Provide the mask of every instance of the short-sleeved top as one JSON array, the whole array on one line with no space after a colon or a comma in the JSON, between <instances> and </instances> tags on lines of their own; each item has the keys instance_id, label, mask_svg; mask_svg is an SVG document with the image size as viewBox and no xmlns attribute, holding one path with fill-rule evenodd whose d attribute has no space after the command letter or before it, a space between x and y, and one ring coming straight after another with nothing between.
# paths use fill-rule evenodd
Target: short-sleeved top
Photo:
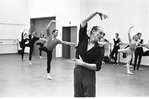
<instances>
[{"instance_id":1,"label":"short-sleeved top","mask_svg":"<svg viewBox=\"0 0 149 99\"><path fill-rule=\"evenodd\" d=\"M101 68L102 62L104 55L102 49L103 48L100 48L97 42L95 43L94 47L93 47L89 50L87 52L88 42L89 38L87 34L87 23L86 26L82 27L80 25L79 36L79 42L77 47L76 48L76 58L79 59L79 55L80 55L83 61L87 63L96 64L96 71L99 71Z\"/></svg>"},{"instance_id":2,"label":"short-sleeved top","mask_svg":"<svg viewBox=\"0 0 149 99\"><path fill-rule=\"evenodd\" d=\"M53 51L53 50L57 44L61 43L61 41L56 38L52 40L52 36L53 35L49 36L45 44L44 45L49 51Z\"/></svg>"}]
</instances>

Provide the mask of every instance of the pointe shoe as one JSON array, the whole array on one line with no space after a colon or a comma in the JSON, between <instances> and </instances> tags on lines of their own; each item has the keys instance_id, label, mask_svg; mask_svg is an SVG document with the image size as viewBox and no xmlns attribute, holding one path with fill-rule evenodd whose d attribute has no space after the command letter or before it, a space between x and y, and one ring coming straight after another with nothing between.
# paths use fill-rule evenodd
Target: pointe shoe
<instances>
[{"instance_id":1,"label":"pointe shoe","mask_svg":"<svg viewBox=\"0 0 149 99\"><path fill-rule=\"evenodd\" d=\"M51 78L49 74L47 75L47 79L52 80L52 76Z\"/></svg>"},{"instance_id":2,"label":"pointe shoe","mask_svg":"<svg viewBox=\"0 0 149 99\"><path fill-rule=\"evenodd\" d=\"M129 72L126 73L132 75L133 73L129 71Z\"/></svg>"}]
</instances>

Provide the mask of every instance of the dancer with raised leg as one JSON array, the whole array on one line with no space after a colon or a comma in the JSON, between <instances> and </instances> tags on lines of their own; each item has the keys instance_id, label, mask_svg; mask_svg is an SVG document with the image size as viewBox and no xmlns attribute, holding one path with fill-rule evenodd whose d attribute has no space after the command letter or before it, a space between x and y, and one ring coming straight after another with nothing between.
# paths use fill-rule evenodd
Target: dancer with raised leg
<instances>
[{"instance_id":1,"label":"dancer with raised leg","mask_svg":"<svg viewBox=\"0 0 149 99\"><path fill-rule=\"evenodd\" d=\"M132 38L131 40L130 32L133 27L133 26L129 28L128 36L129 42L129 47L121 49L118 50L118 52L126 53L127 55L127 62L126 66L127 70L127 74L133 74L130 70L130 62L132 58L132 56L136 49L139 43L136 41L140 38L138 36L139 34L138 33L132 37Z\"/></svg>"},{"instance_id":2,"label":"dancer with raised leg","mask_svg":"<svg viewBox=\"0 0 149 99\"><path fill-rule=\"evenodd\" d=\"M75 46L76 44L75 43L63 41L56 38L58 35L58 30L56 29L53 30L52 33L50 32L49 28L51 24L56 22L57 21L54 20L50 21L50 22L47 26L46 30L48 38L47 36L47 40L43 47L40 47L40 50L42 50L46 52L47 54L47 78L50 80L52 80L52 77L50 75L51 67L52 53L53 49L55 48L57 44L62 44Z\"/></svg>"},{"instance_id":3,"label":"dancer with raised leg","mask_svg":"<svg viewBox=\"0 0 149 99\"><path fill-rule=\"evenodd\" d=\"M21 35L21 41L19 42L20 44L21 49L22 47L21 56L22 61L24 61L24 52L26 45L26 43L29 39L26 37L28 36L27 33L23 32L26 30L25 28Z\"/></svg>"},{"instance_id":4,"label":"dancer with raised leg","mask_svg":"<svg viewBox=\"0 0 149 99\"><path fill-rule=\"evenodd\" d=\"M35 30L32 30L31 32L32 27L33 29L33 24L31 24L29 31L29 43L26 45L30 48L29 53L29 64L32 65L31 60L32 60L32 56L34 48L34 45L37 40L39 40L39 37L36 37L37 33L36 34Z\"/></svg>"}]
</instances>

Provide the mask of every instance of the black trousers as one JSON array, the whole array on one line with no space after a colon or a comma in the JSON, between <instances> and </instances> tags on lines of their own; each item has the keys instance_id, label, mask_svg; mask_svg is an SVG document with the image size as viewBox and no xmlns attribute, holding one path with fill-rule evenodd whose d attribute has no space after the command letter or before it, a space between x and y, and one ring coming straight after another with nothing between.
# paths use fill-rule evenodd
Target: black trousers
<instances>
[{"instance_id":1,"label":"black trousers","mask_svg":"<svg viewBox=\"0 0 149 99\"><path fill-rule=\"evenodd\" d=\"M114 47L110 55L111 58L114 59L114 63L117 64L117 59L118 51L119 47ZM114 55L115 53L115 57Z\"/></svg>"},{"instance_id":2,"label":"black trousers","mask_svg":"<svg viewBox=\"0 0 149 99\"><path fill-rule=\"evenodd\" d=\"M136 68L136 64L137 66L137 71L139 69L142 57L143 53L143 48L142 47L138 47L135 51L134 66L134 71ZM138 59L138 64L137 62Z\"/></svg>"},{"instance_id":3,"label":"black trousers","mask_svg":"<svg viewBox=\"0 0 149 99\"><path fill-rule=\"evenodd\" d=\"M74 97L95 97L96 90L95 83L96 85L95 71L90 70L80 66L76 66L74 69Z\"/></svg>"},{"instance_id":4,"label":"black trousers","mask_svg":"<svg viewBox=\"0 0 149 99\"><path fill-rule=\"evenodd\" d=\"M25 46L22 47L21 56L22 62L24 58L24 53L25 47Z\"/></svg>"},{"instance_id":5,"label":"black trousers","mask_svg":"<svg viewBox=\"0 0 149 99\"><path fill-rule=\"evenodd\" d=\"M34 46L35 45L25 44L25 46L30 48L29 53L29 61L31 61L33 52Z\"/></svg>"},{"instance_id":6,"label":"black trousers","mask_svg":"<svg viewBox=\"0 0 149 99\"><path fill-rule=\"evenodd\" d=\"M47 54L47 73L50 73L51 67L52 54L52 51L50 51L45 47L40 47L39 49L46 52Z\"/></svg>"},{"instance_id":7,"label":"black trousers","mask_svg":"<svg viewBox=\"0 0 149 99\"><path fill-rule=\"evenodd\" d=\"M33 52L34 46L33 44L31 47L30 45L29 57L29 61L31 61Z\"/></svg>"},{"instance_id":8,"label":"black trousers","mask_svg":"<svg viewBox=\"0 0 149 99\"><path fill-rule=\"evenodd\" d=\"M40 47L43 47L44 43L43 45L40 41L39 43L35 43L40 46L39 49L39 55L42 56L42 50L40 50Z\"/></svg>"}]
</instances>

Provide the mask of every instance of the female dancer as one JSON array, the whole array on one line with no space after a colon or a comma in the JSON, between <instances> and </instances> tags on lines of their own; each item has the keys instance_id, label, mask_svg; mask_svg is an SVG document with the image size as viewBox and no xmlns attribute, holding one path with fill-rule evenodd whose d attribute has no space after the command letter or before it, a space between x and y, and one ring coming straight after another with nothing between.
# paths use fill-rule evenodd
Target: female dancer
<instances>
[{"instance_id":1,"label":"female dancer","mask_svg":"<svg viewBox=\"0 0 149 99\"><path fill-rule=\"evenodd\" d=\"M60 44L71 45L75 46L75 43L68 42L64 41L62 41L56 38L58 35L58 30L56 30L56 29L52 31L52 32L51 34L49 28L52 22L53 23L57 21L53 20L51 21L50 22L47 26L46 30L47 34L48 37L46 42L43 47L40 47L40 50L42 50L46 52L47 54L47 77L49 80L53 80L52 79L50 75L51 66L52 54L53 49L55 48L57 44Z\"/></svg>"},{"instance_id":2,"label":"female dancer","mask_svg":"<svg viewBox=\"0 0 149 99\"><path fill-rule=\"evenodd\" d=\"M117 65L117 61L118 49L120 49L120 44L122 44L122 42L120 38L119 39L119 34L117 32L115 35L115 38L113 38L114 44L114 46L112 51L110 55L110 59L111 57L114 61L114 65ZM115 58L114 56L115 53Z\"/></svg>"},{"instance_id":3,"label":"female dancer","mask_svg":"<svg viewBox=\"0 0 149 99\"><path fill-rule=\"evenodd\" d=\"M26 30L25 28L21 35L21 41L19 42L20 44L21 49L22 47L21 56L22 61L24 61L24 58L23 60L24 56L24 52L26 45L25 44L29 39L27 37L27 33L24 33L25 29Z\"/></svg>"},{"instance_id":4,"label":"female dancer","mask_svg":"<svg viewBox=\"0 0 149 99\"><path fill-rule=\"evenodd\" d=\"M43 46L46 41L45 36L45 34L43 34L43 30L40 35L40 39L38 43L35 43L40 46L39 49L39 53L41 60L43 58L42 55L42 50L40 50L40 47L44 47Z\"/></svg>"},{"instance_id":5,"label":"female dancer","mask_svg":"<svg viewBox=\"0 0 149 99\"><path fill-rule=\"evenodd\" d=\"M134 36L133 37L131 40L130 33L130 32L133 27L134 26L130 27L128 34L129 43L129 47L117 50L119 51L117 52L122 52L127 54L127 62L126 66L127 70L127 74L132 74L134 73L130 72L130 63L132 56L136 49L138 44L137 40L139 39L138 34L138 33Z\"/></svg>"},{"instance_id":6,"label":"female dancer","mask_svg":"<svg viewBox=\"0 0 149 99\"><path fill-rule=\"evenodd\" d=\"M134 66L133 68L135 71L136 65L137 65L137 69L137 70L141 70L139 69L142 57L143 53L143 49L141 45L138 45L137 49L135 51ZM143 39L141 39L142 33L138 33L138 38L139 36L138 42L141 44L143 44ZM137 63L137 59L138 61L138 65ZM139 58L140 59L138 59L138 58Z\"/></svg>"},{"instance_id":7,"label":"female dancer","mask_svg":"<svg viewBox=\"0 0 149 99\"><path fill-rule=\"evenodd\" d=\"M36 34L35 30L32 30L31 32L31 30L33 26L33 24L31 24L31 26L29 30L29 34L30 32L29 37L29 43L26 45L30 48L29 53L29 64L32 65L31 61L32 57L32 55L34 47L34 43L38 40L40 39L37 37L36 36L37 32Z\"/></svg>"}]
</instances>

